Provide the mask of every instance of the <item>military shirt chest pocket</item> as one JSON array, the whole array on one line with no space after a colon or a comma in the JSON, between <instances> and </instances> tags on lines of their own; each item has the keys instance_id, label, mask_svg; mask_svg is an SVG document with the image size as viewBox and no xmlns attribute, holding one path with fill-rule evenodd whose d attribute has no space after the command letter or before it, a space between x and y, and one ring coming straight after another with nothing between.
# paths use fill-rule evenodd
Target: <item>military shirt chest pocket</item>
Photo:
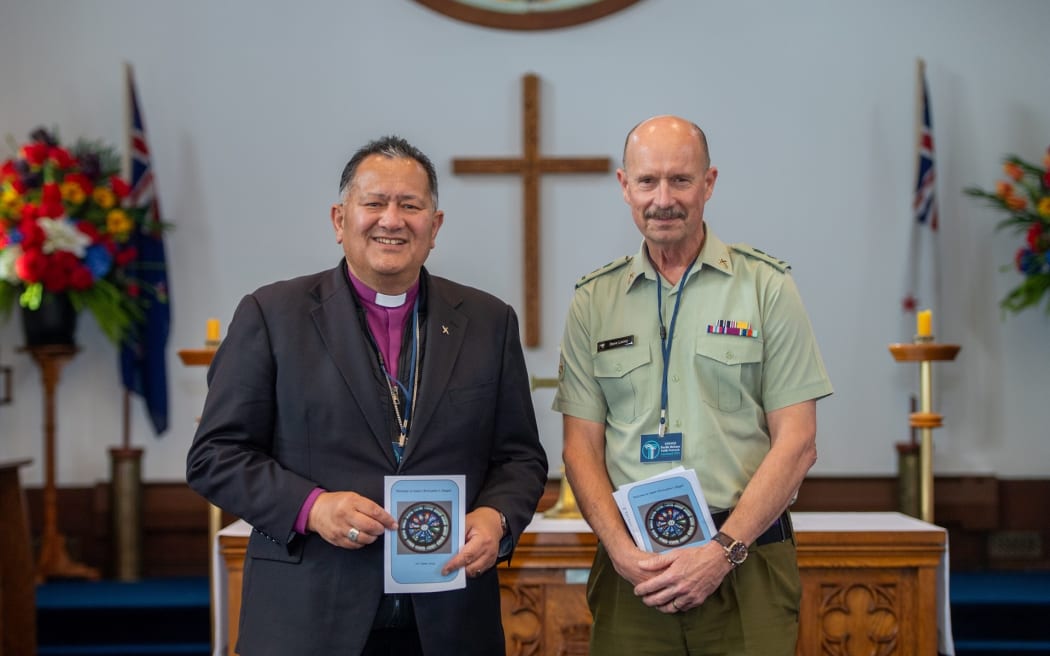
<instances>
[{"instance_id":1,"label":"military shirt chest pocket","mask_svg":"<svg viewBox=\"0 0 1050 656\"><path fill-rule=\"evenodd\" d=\"M759 339L730 335L705 333L699 336L696 345L696 359L697 372L704 402L724 412L735 412L741 409L745 398L756 404L761 402L761 381L763 350L763 343Z\"/></svg>"},{"instance_id":2,"label":"military shirt chest pocket","mask_svg":"<svg viewBox=\"0 0 1050 656\"><path fill-rule=\"evenodd\" d=\"M653 372L651 351L644 343L629 347L612 349L597 353L593 356L594 374L603 391L611 418L623 421L632 421L645 412L652 402L651 393Z\"/></svg>"}]
</instances>

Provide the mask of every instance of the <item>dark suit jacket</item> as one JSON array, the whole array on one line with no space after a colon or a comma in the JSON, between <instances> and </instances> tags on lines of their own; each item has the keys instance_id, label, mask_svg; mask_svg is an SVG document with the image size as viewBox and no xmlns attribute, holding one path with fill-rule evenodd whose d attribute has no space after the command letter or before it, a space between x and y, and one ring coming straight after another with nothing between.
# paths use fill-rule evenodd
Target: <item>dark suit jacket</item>
<instances>
[{"instance_id":1,"label":"dark suit jacket","mask_svg":"<svg viewBox=\"0 0 1050 656\"><path fill-rule=\"evenodd\" d=\"M208 373L209 388L201 421L187 458L187 479L192 488L215 504L252 524L245 567L238 648L241 654L358 654L365 643L383 588L383 539L356 551L334 547L315 534L300 536L292 528L303 502L316 485L330 491L354 490L382 505L384 475L466 475L466 509L489 505L505 513L514 541L532 517L546 481L547 462L539 440L515 314L509 306L489 294L423 273L427 302L421 378L402 466L397 466L389 443L394 429L391 399L374 365L376 358L361 324L343 261L333 270L265 286L241 300ZM412 595L420 636L427 654L503 654L497 570L491 569L461 590Z\"/></svg>"}]
</instances>

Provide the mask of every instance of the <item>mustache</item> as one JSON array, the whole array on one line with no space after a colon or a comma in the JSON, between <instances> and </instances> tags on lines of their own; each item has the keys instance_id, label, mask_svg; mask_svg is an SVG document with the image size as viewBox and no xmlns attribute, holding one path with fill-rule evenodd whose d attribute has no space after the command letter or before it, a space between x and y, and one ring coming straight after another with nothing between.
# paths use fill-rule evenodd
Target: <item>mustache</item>
<instances>
[{"instance_id":1,"label":"mustache","mask_svg":"<svg viewBox=\"0 0 1050 656\"><path fill-rule=\"evenodd\" d=\"M643 215L645 219L685 219L687 215L684 210L677 208L665 208L663 209L651 209L646 211Z\"/></svg>"}]
</instances>

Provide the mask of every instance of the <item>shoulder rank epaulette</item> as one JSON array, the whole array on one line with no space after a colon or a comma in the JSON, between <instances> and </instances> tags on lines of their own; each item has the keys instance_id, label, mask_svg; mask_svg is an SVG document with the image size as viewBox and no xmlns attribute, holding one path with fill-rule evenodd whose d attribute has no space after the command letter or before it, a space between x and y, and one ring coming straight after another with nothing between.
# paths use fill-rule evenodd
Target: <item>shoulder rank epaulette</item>
<instances>
[{"instance_id":1,"label":"shoulder rank epaulette","mask_svg":"<svg viewBox=\"0 0 1050 656\"><path fill-rule=\"evenodd\" d=\"M761 260L769 264L781 272L785 272L791 269L791 265L782 260L776 258L762 251L744 243L730 244L730 248L745 255Z\"/></svg>"},{"instance_id":2,"label":"shoulder rank epaulette","mask_svg":"<svg viewBox=\"0 0 1050 656\"><path fill-rule=\"evenodd\" d=\"M613 261L581 277L577 282L575 286L577 288L598 277L607 273L615 270L627 264L632 260L632 256L624 256Z\"/></svg>"}]
</instances>

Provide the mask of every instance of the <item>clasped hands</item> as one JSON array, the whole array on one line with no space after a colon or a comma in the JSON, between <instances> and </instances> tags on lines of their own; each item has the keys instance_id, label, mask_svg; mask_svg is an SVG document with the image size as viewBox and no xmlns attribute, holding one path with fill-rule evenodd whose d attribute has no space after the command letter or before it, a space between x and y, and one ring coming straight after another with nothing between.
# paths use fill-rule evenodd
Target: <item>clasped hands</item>
<instances>
[{"instance_id":1,"label":"clasped hands","mask_svg":"<svg viewBox=\"0 0 1050 656\"><path fill-rule=\"evenodd\" d=\"M645 604L665 613L672 614L699 606L715 591L731 568L720 545L712 542L701 546L670 550L659 554L654 554L637 549L633 545L613 560L617 572L634 585L634 594L642 599Z\"/></svg>"},{"instance_id":2,"label":"clasped hands","mask_svg":"<svg viewBox=\"0 0 1050 656\"><path fill-rule=\"evenodd\" d=\"M324 492L317 497L310 511L307 523L307 529L315 532L332 545L348 549L360 549L380 539L386 530L397 530L397 521L384 508L370 499L354 492ZM465 544L446 564L442 571L443 576L464 567L469 576L477 577L496 564L502 532L499 512L492 508L482 506L465 515Z\"/></svg>"}]
</instances>

